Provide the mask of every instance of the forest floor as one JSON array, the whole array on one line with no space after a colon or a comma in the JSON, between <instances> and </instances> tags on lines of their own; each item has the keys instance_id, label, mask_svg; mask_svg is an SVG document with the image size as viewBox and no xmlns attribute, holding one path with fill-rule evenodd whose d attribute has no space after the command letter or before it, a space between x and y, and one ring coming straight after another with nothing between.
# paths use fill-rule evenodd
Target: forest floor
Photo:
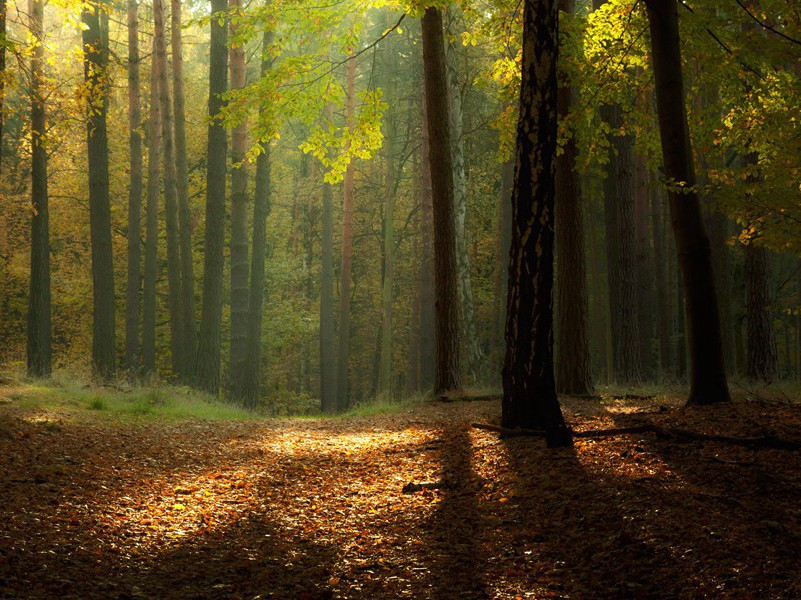
<instances>
[{"instance_id":1,"label":"forest floor","mask_svg":"<svg viewBox=\"0 0 801 600\"><path fill-rule=\"evenodd\" d=\"M306 600L423 598L438 599L528 598L801 598L801 452L743 447L724 443L675 441L647 433L578 440L571 450L548 450L539 438L499 439L498 434L470 427L473 422L498 423L499 401L426 403L391 414L351 418L155 422L104 418L99 413L79 418L47 407L17 406L12 397L0 409L0 597L73 599L270 598ZM647 423L739 437L770 434L787 439L801 439L801 404L785 396L746 398L743 393L732 405L685 409L677 397L563 399L565 413L575 431ZM436 489L403 490L408 483L434 482Z\"/></svg>"}]
</instances>

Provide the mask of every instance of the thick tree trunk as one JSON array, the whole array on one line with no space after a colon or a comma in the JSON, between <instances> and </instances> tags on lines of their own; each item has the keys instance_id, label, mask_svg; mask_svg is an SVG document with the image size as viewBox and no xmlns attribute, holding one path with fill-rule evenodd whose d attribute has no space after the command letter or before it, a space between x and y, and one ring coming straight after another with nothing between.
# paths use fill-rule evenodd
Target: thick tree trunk
<instances>
[{"instance_id":1,"label":"thick tree trunk","mask_svg":"<svg viewBox=\"0 0 801 600\"><path fill-rule=\"evenodd\" d=\"M350 335L350 304L353 237L353 218L354 180L355 172L352 160L346 170L343 183L343 209L340 282L339 317L338 360L336 379L337 387L337 410L344 410L349 405L349 357ZM348 128L353 131L355 124L355 58L351 57L347 60L346 105L346 116Z\"/></svg>"},{"instance_id":2,"label":"thick tree trunk","mask_svg":"<svg viewBox=\"0 0 801 600\"><path fill-rule=\"evenodd\" d=\"M556 250L559 262L558 267L557 331L559 338L557 346L556 369L557 390L561 393L573 395L593 395L588 336L588 311L583 224L581 210L581 191L575 166L578 150L574 139L571 135L567 140L562 153L556 160L555 216L556 234ZM558 93L558 112L560 119L565 119L570 112L574 93L568 80L560 81ZM569 14L573 9L573 0L559 0L560 11Z\"/></svg>"},{"instance_id":3,"label":"thick tree trunk","mask_svg":"<svg viewBox=\"0 0 801 600\"><path fill-rule=\"evenodd\" d=\"M558 115L557 104L558 12L556 0L526 0L524 7L522 78L519 119L517 129L515 181L512 199L512 232L509 271L506 335L506 357L503 372L502 423L505 427L542 428L549 446L566 446L572 443L570 431L565 425L558 402L553 369L553 334L554 210Z\"/></svg>"},{"instance_id":4,"label":"thick tree trunk","mask_svg":"<svg viewBox=\"0 0 801 600\"><path fill-rule=\"evenodd\" d=\"M694 190L695 178L687 120L683 85L677 5L676 0L646 0L650 25L659 123L666 180L673 186L682 185L690 192L671 188L669 193L672 224L682 273L687 308L690 362L690 385L689 404L708 404L730 400L722 354L720 324L709 243L703 224L698 196Z\"/></svg>"},{"instance_id":5,"label":"thick tree trunk","mask_svg":"<svg viewBox=\"0 0 801 600\"><path fill-rule=\"evenodd\" d=\"M770 271L768 251L764 248L751 243L745 246L745 267L747 326L747 375L749 379L769 383L778 379L778 361L771 309L772 301L770 290Z\"/></svg>"},{"instance_id":6,"label":"thick tree trunk","mask_svg":"<svg viewBox=\"0 0 801 600\"><path fill-rule=\"evenodd\" d=\"M192 228L189 204L187 154L186 147L186 125L183 70L181 0L171 0L171 42L172 64L175 166L181 274L182 341L186 364L182 376L188 380L190 376L189 372L197 350L197 334L195 320L195 293L192 242Z\"/></svg>"},{"instance_id":7,"label":"thick tree trunk","mask_svg":"<svg viewBox=\"0 0 801 600\"><path fill-rule=\"evenodd\" d=\"M132 374L139 369L139 329L141 278L141 231L142 171L142 137L140 132L141 118L140 95L139 55L138 38L139 34L137 8L139 0L128 0L127 13L128 37L128 101L129 123L129 153L130 177L128 207L127 272L126 306L125 311L125 359L126 367Z\"/></svg>"},{"instance_id":8,"label":"thick tree trunk","mask_svg":"<svg viewBox=\"0 0 801 600\"><path fill-rule=\"evenodd\" d=\"M142 342L142 360L143 374L147 375L156 372L156 288L158 276L158 236L159 232L158 219L160 140L161 124L158 97L158 69L154 41L151 64L150 95L147 136L148 146L148 176L146 196L146 232L143 291Z\"/></svg>"},{"instance_id":9,"label":"thick tree trunk","mask_svg":"<svg viewBox=\"0 0 801 600\"><path fill-rule=\"evenodd\" d=\"M153 7L156 56L158 67L159 97L164 185L164 205L167 257L168 299L171 338L172 366L174 374L179 375L185 372L187 361L185 350L182 302L180 252L178 224L176 177L173 140L173 126L170 102L166 44L163 0L154 0Z\"/></svg>"},{"instance_id":10,"label":"thick tree trunk","mask_svg":"<svg viewBox=\"0 0 801 600\"><path fill-rule=\"evenodd\" d=\"M421 242L421 255L419 275L420 281L420 317L419 340L420 390L430 390L434 384L435 361L435 321L434 266L433 217L433 200L432 196L428 125L425 91L422 95L421 152L421 220L420 228Z\"/></svg>"},{"instance_id":11,"label":"thick tree trunk","mask_svg":"<svg viewBox=\"0 0 801 600\"><path fill-rule=\"evenodd\" d=\"M29 375L35 377L48 377L51 372L51 310L48 182L47 165L48 159L45 139L47 127L44 103L43 68L44 59L43 32L43 0L29 0L28 5L30 31L35 43L31 57L30 70L31 132L31 205L32 209L31 224L31 249L29 307L27 329L27 370Z\"/></svg>"},{"instance_id":12,"label":"thick tree trunk","mask_svg":"<svg viewBox=\"0 0 801 600\"><path fill-rule=\"evenodd\" d=\"M195 384L201 389L213 394L218 394L220 382L221 326L225 229L225 201L227 142L225 128L218 118L225 103L223 96L227 89L227 21L211 18L209 93L208 112L210 119L208 129L207 170L203 294L197 356L194 373ZM227 7L227 0L211 0L211 10L215 16L225 12Z\"/></svg>"},{"instance_id":13,"label":"thick tree trunk","mask_svg":"<svg viewBox=\"0 0 801 600\"><path fill-rule=\"evenodd\" d=\"M436 366L434 386L434 394L461 389L458 306L457 264L455 242L453 176L448 110L448 93L441 11L435 8L428 8L422 18L422 27L425 85L426 94L433 209L435 270L435 294Z\"/></svg>"},{"instance_id":14,"label":"thick tree trunk","mask_svg":"<svg viewBox=\"0 0 801 600\"><path fill-rule=\"evenodd\" d=\"M271 175L270 170L270 149L269 142L261 142L261 151L256 160L252 245L247 343L247 356L248 364L244 375L243 396L247 405L254 409L258 403L260 380L261 333L262 329L266 251L266 220L270 212ZM271 61L268 52L273 42L273 32L265 31L263 38L261 76L265 78L271 66ZM262 105L259 119L266 120L268 113L268 106Z\"/></svg>"},{"instance_id":15,"label":"thick tree trunk","mask_svg":"<svg viewBox=\"0 0 801 600\"><path fill-rule=\"evenodd\" d=\"M241 397L241 384L247 364L246 350L248 318L248 234L247 230L248 214L248 169L245 158L247 150L247 122L243 121L233 129L231 137L231 225L230 246L231 268L230 307L230 385L234 399ZM230 78L230 88L234 90L243 88L245 84L245 51L242 43L231 47L229 56ZM232 15L238 14L241 9L241 0L229 0L229 9ZM238 33L239 28L235 18L231 25L231 35L233 39Z\"/></svg>"},{"instance_id":16,"label":"thick tree trunk","mask_svg":"<svg viewBox=\"0 0 801 600\"><path fill-rule=\"evenodd\" d=\"M115 374L115 313L114 278L109 189L109 157L106 119L108 106L107 92L108 88L107 70L109 59L107 5L99 2L93 5L84 7L82 12L84 60L84 75L88 90L87 127L90 224L92 264L93 296L93 332L92 359L94 370L105 380L109 380Z\"/></svg>"}]
</instances>

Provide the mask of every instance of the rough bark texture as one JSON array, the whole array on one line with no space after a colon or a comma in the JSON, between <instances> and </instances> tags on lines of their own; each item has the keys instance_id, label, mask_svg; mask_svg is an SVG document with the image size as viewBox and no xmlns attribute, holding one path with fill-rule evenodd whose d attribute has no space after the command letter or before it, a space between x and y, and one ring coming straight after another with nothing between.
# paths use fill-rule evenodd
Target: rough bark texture
<instances>
[{"instance_id":1,"label":"rough bark texture","mask_svg":"<svg viewBox=\"0 0 801 600\"><path fill-rule=\"evenodd\" d=\"M433 207L435 270L435 294L436 366L434 386L435 394L461 389L459 336L457 268L455 243L453 177L448 110L448 93L441 11L429 7L422 18L422 31L430 161Z\"/></svg>"},{"instance_id":2,"label":"rough bark texture","mask_svg":"<svg viewBox=\"0 0 801 600\"><path fill-rule=\"evenodd\" d=\"M341 253L339 316L338 362L336 379L337 385L337 410L344 410L349 404L349 385L350 305L353 234L354 169L352 161L346 169L343 184L343 211ZM346 105L346 118L349 129L353 130L355 123L355 58L351 57L347 62Z\"/></svg>"},{"instance_id":3,"label":"rough bark texture","mask_svg":"<svg viewBox=\"0 0 801 600\"><path fill-rule=\"evenodd\" d=\"M247 121L242 121L233 129L231 137L231 225L230 246L231 268L230 307L230 385L234 397L240 396L242 379L247 365L246 349L248 318L248 234L247 230L248 216L248 168L245 158L247 150ZM245 51L242 43L230 48L229 60L230 76L230 88L233 90L245 87ZM241 9L241 0L229 0L229 11L235 16ZM238 26L233 19L231 26L231 38L237 35Z\"/></svg>"},{"instance_id":4,"label":"rough bark texture","mask_svg":"<svg viewBox=\"0 0 801 600\"><path fill-rule=\"evenodd\" d=\"M708 404L730 400L722 355L720 325L709 241L705 232L698 197L694 191L686 193L671 189L669 194L672 224L680 263L687 308L690 368L690 390L688 404ZM677 6L676 0L647 0L655 78L658 114L665 175L668 182L684 185L692 191L696 183L691 152L683 85Z\"/></svg>"},{"instance_id":5,"label":"rough bark texture","mask_svg":"<svg viewBox=\"0 0 801 600\"><path fill-rule=\"evenodd\" d=\"M208 135L207 168L203 294L197 356L194 373L195 384L201 389L213 394L218 394L220 384L221 324L223 277L227 141L225 129L219 119L220 112L224 105L223 95L227 88L227 23L214 17L211 21L209 90L208 113L210 118ZM211 0L211 10L215 16L227 9L227 0Z\"/></svg>"},{"instance_id":6,"label":"rough bark texture","mask_svg":"<svg viewBox=\"0 0 801 600\"><path fill-rule=\"evenodd\" d=\"M148 146L148 176L146 196L146 229L143 294L142 337L142 368L145 375L154 373L156 366L156 288L158 276L158 236L159 232L158 221L160 139L161 128L158 95L158 72L154 41L151 64L150 95L147 136Z\"/></svg>"},{"instance_id":7,"label":"rough bark texture","mask_svg":"<svg viewBox=\"0 0 801 600\"><path fill-rule=\"evenodd\" d=\"M181 281L182 339L186 365L182 374L188 380L197 347L197 334L195 320L195 293L192 242L192 229L188 187L188 173L186 143L186 125L183 70L181 0L171 0L171 43L173 94L175 168L180 256Z\"/></svg>"},{"instance_id":8,"label":"rough bark texture","mask_svg":"<svg viewBox=\"0 0 801 600\"><path fill-rule=\"evenodd\" d=\"M51 310L49 220L47 163L48 159L45 141L46 121L44 102L43 75L44 48L43 43L43 0L29 0L28 5L30 31L35 42L30 61L31 143L31 253L27 337L27 373L34 377L48 377L51 372Z\"/></svg>"},{"instance_id":9,"label":"rough bark texture","mask_svg":"<svg viewBox=\"0 0 801 600\"><path fill-rule=\"evenodd\" d=\"M109 188L109 160L106 118L108 106L108 19L107 8L101 1L91 6L87 6L82 10L84 61L84 75L88 90L87 125L89 196L93 293L93 333L92 356L93 368L99 376L108 381L115 373L115 313L113 251L112 245Z\"/></svg>"},{"instance_id":10,"label":"rough bark texture","mask_svg":"<svg viewBox=\"0 0 801 600\"><path fill-rule=\"evenodd\" d=\"M557 398L553 364L553 302L552 295L554 268L554 210L558 114L557 101L558 13L556 0L526 0L524 8L522 79L519 122L517 127L515 180L512 198L512 231L509 270L506 334L506 356L503 373L502 426L507 427L539 428L546 430L546 441L550 447L572 444L571 434L564 422Z\"/></svg>"},{"instance_id":11,"label":"rough bark texture","mask_svg":"<svg viewBox=\"0 0 801 600\"><path fill-rule=\"evenodd\" d=\"M749 379L769 383L775 381L779 376L777 349L773 327L773 320L771 310L772 300L770 290L770 269L768 251L764 248L751 243L745 246L745 269L747 325L747 375Z\"/></svg>"},{"instance_id":12,"label":"rough bark texture","mask_svg":"<svg viewBox=\"0 0 801 600\"><path fill-rule=\"evenodd\" d=\"M592 395L594 391L591 374L588 335L588 309L583 224L581 210L581 192L575 166L578 149L572 136L567 139L562 153L556 160L555 216L556 236L556 249L558 260L557 332L559 337L557 346L556 369L557 390L561 393L573 395ZM562 80L558 92L558 113L561 120L570 113L574 93L568 81ZM569 13L573 10L573 0L559 0L559 7L562 12Z\"/></svg>"},{"instance_id":13,"label":"rough bark texture","mask_svg":"<svg viewBox=\"0 0 801 600\"><path fill-rule=\"evenodd\" d=\"M153 0L154 30L158 73L160 114L164 187L164 206L167 258L168 302L170 320L172 367L174 374L179 375L185 371L187 358L185 352L182 302L180 255L178 224L176 176L174 157L173 128L168 73L163 0Z\"/></svg>"},{"instance_id":14,"label":"rough bark texture","mask_svg":"<svg viewBox=\"0 0 801 600\"><path fill-rule=\"evenodd\" d=\"M435 360L435 315L434 272L433 205L429 151L429 141L426 100L424 91L422 97L421 150L421 255L419 276L420 280L420 319L419 340L420 390L430 390L434 382Z\"/></svg>"},{"instance_id":15,"label":"rough bark texture","mask_svg":"<svg viewBox=\"0 0 801 600\"><path fill-rule=\"evenodd\" d=\"M130 176L128 206L127 275L125 315L125 364L131 373L139 369L139 327L141 280L141 208L143 180L142 165L142 137L140 131L141 119L140 96L139 54L138 40L139 34L137 9L139 0L128 0L127 13L128 37L128 103L129 125L129 160Z\"/></svg>"},{"instance_id":16,"label":"rough bark texture","mask_svg":"<svg viewBox=\"0 0 801 600\"><path fill-rule=\"evenodd\" d=\"M269 142L261 142L262 151L257 158L256 164L253 219L251 266L250 279L248 329L247 338L247 356L248 364L244 376L242 396L248 406L255 407L258 403L260 384L261 360L261 339L263 311L266 252L266 220L270 212L271 175L270 168L270 149ZM262 77L266 76L271 66L271 61L267 54L273 42L273 32L265 31L263 38L261 73ZM262 105L260 109L260 120L267 118L267 106Z\"/></svg>"}]
</instances>

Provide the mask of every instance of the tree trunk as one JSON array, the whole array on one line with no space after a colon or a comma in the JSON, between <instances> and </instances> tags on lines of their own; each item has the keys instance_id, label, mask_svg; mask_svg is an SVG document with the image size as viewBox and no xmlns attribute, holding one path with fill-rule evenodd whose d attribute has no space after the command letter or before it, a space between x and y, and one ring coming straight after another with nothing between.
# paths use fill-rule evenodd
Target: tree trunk
<instances>
[{"instance_id":1,"label":"tree trunk","mask_svg":"<svg viewBox=\"0 0 801 600\"><path fill-rule=\"evenodd\" d=\"M653 262L651 242L652 234L649 230L650 220L650 205L647 168L645 158L641 156L636 158L636 178L634 212L636 248L636 287L638 327L638 352L642 377L652 379L655 372L652 348L654 321L654 314L653 310L655 299L653 294L654 284L654 278L652 268Z\"/></svg>"},{"instance_id":2,"label":"tree trunk","mask_svg":"<svg viewBox=\"0 0 801 600\"><path fill-rule=\"evenodd\" d=\"M142 340L142 358L143 374L147 375L156 372L156 288L158 276L158 236L159 232L158 219L160 139L161 124L158 97L158 69L154 41L151 64L150 95L147 136L148 144L148 176L146 198L146 232L143 293Z\"/></svg>"},{"instance_id":3,"label":"tree trunk","mask_svg":"<svg viewBox=\"0 0 801 600\"><path fill-rule=\"evenodd\" d=\"M225 102L222 96L227 91L227 21L211 18L209 91L208 114L210 119L208 127L207 174L203 292L198 348L194 377L196 387L216 395L219 391L220 380L221 326L225 227L225 201L227 142L225 128L218 118ZM227 0L211 0L212 15L223 17L227 7Z\"/></svg>"},{"instance_id":4,"label":"tree trunk","mask_svg":"<svg viewBox=\"0 0 801 600\"><path fill-rule=\"evenodd\" d=\"M322 195L322 219L321 254L322 265L321 276L320 309L320 382L321 410L326 413L333 413L336 409L336 361L334 353L334 329L333 268L333 192L331 184L324 181Z\"/></svg>"},{"instance_id":5,"label":"tree trunk","mask_svg":"<svg viewBox=\"0 0 801 600\"><path fill-rule=\"evenodd\" d=\"M115 374L115 313L114 278L109 189L109 157L106 119L108 106L107 90L108 86L107 71L109 59L107 5L100 2L82 9L84 61L84 75L88 90L87 129L90 222L93 290L93 333L92 360L95 371L105 380L109 380Z\"/></svg>"},{"instance_id":6,"label":"tree trunk","mask_svg":"<svg viewBox=\"0 0 801 600\"><path fill-rule=\"evenodd\" d=\"M186 125L183 70L181 0L171 0L171 40L174 124L174 145L181 276L182 343L186 362L182 375L187 381L190 376L191 364L197 351L197 336L195 320L194 269L193 264L191 215L189 205L187 155L186 146Z\"/></svg>"},{"instance_id":7,"label":"tree trunk","mask_svg":"<svg viewBox=\"0 0 801 600\"><path fill-rule=\"evenodd\" d=\"M669 192L671 216L684 286L687 310L690 360L690 385L689 404L708 404L730 400L722 355L720 325L709 241L704 228L698 196L694 189L695 179L684 96L677 5L676 0L646 0L650 27L658 112L665 176L671 187ZM674 189L678 185L684 186L685 190Z\"/></svg>"},{"instance_id":8,"label":"tree trunk","mask_svg":"<svg viewBox=\"0 0 801 600\"><path fill-rule=\"evenodd\" d=\"M27 370L29 375L35 377L48 377L51 373L51 310L49 221L47 164L48 160L45 137L47 128L44 103L43 68L44 59L43 10L43 0L29 0L28 5L30 33L35 42L31 57L30 68L31 133L31 205L32 209L31 224L31 255L28 322L27 327Z\"/></svg>"},{"instance_id":9,"label":"tree trunk","mask_svg":"<svg viewBox=\"0 0 801 600\"><path fill-rule=\"evenodd\" d=\"M6 0L0 0L0 172L2 172L3 140L4 124L5 88L6 52L6 18L7 4Z\"/></svg>"},{"instance_id":10,"label":"tree trunk","mask_svg":"<svg viewBox=\"0 0 801 600\"><path fill-rule=\"evenodd\" d=\"M419 389L419 366L421 290L419 276L416 281L412 280L412 294L409 333L407 377L406 378L406 390L408 394L415 394ZM421 239L422 235L420 213L419 208L422 200L421 180L415 180L414 191L414 204L412 222L412 259L419 264L422 259L421 250ZM416 174L421 172L420 155L418 151L413 151L413 159L412 172Z\"/></svg>"},{"instance_id":11,"label":"tree trunk","mask_svg":"<svg viewBox=\"0 0 801 600\"><path fill-rule=\"evenodd\" d=\"M261 142L261 151L256 160L251 268L250 279L248 327L247 338L247 356L248 364L244 376L242 395L249 407L255 408L258 402L260 383L261 334L262 328L266 250L266 220L270 212L270 195L271 191L270 170L270 149L269 142ZM273 32L265 31L263 38L261 76L265 78L271 66L271 60L268 56L268 52L273 42ZM259 118L263 121L268 118L268 107L262 104Z\"/></svg>"},{"instance_id":12,"label":"tree trunk","mask_svg":"<svg viewBox=\"0 0 801 600\"><path fill-rule=\"evenodd\" d=\"M181 375L186 370L186 358L183 335L184 334L182 302L180 252L178 224L176 177L173 140L173 127L169 91L169 79L167 71L167 59L163 0L153 0L154 30L156 45L156 57L158 65L159 97L164 183L164 205L167 257L168 301L170 320L172 367L174 374Z\"/></svg>"},{"instance_id":13,"label":"tree trunk","mask_svg":"<svg viewBox=\"0 0 801 600\"><path fill-rule=\"evenodd\" d=\"M348 384L349 368L350 322L350 306L353 234L354 168L352 160L346 170L343 183L343 223L342 228L339 315L338 361L336 380L337 386L337 410L344 410L349 405L349 388ZM355 124L355 57L350 57L347 62L346 103L346 119L349 130L353 131Z\"/></svg>"},{"instance_id":14,"label":"tree trunk","mask_svg":"<svg viewBox=\"0 0 801 600\"><path fill-rule=\"evenodd\" d=\"M127 280L125 318L126 327L125 356L126 367L132 374L138 370L139 356L139 329L141 278L141 228L142 174L142 138L140 132L141 123L138 30L137 0L128 0L127 13L128 37L128 89L130 176L128 207Z\"/></svg>"},{"instance_id":15,"label":"tree trunk","mask_svg":"<svg viewBox=\"0 0 801 600\"><path fill-rule=\"evenodd\" d=\"M246 352L248 317L248 236L247 232L248 210L248 170L246 162L247 142L247 122L243 120L233 129L231 137L231 224L230 247L231 272L230 353L230 384L233 397L238 399L241 395L241 384L247 364ZM246 80L245 47L239 43L230 48L229 62L230 74L230 88L234 90L244 88ZM241 9L241 0L229 0L229 9L232 15L237 15ZM239 28L235 17L231 24L231 36L235 39Z\"/></svg>"},{"instance_id":16,"label":"tree trunk","mask_svg":"<svg viewBox=\"0 0 801 600\"><path fill-rule=\"evenodd\" d=\"M394 275L394 261L395 227L394 223L395 207L395 187L394 146L395 126L391 117L385 117L384 153L385 163L383 238L383 268L381 310L381 327L382 331L379 355L378 392L382 395L389 397L393 395L392 376L392 310ZM394 65L389 57L385 66L387 73L389 79ZM389 88L385 92L389 97Z\"/></svg>"},{"instance_id":17,"label":"tree trunk","mask_svg":"<svg viewBox=\"0 0 801 600\"><path fill-rule=\"evenodd\" d=\"M715 210L710 210L706 217L710 240L712 261L716 287L718 292L723 348L724 364L728 373L736 373L735 338L734 334L735 328L734 310L732 300L734 296L733 269L730 249L727 243L729 236L729 221L723 213Z\"/></svg>"},{"instance_id":18,"label":"tree trunk","mask_svg":"<svg viewBox=\"0 0 801 600\"><path fill-rule=\"evenodd\" d=\"M507 160L501 166L498 217L498 236L494 274L495 291L491 351L492 359L490 368L493 376L500 375L503 366L504 356L504 334L506 315L506 293L508 286L508 263L512 229L511 216L511 195L513 186L514 164L513 160Z\"/></svg>"},{"instance_id":19,"label":"tree trunk","mask_svg":"<svg viewBox=\"0 0 801 600\"><path fill-rule=\"evenodd\" d=\"M454 200L456 251L461 332L463 346L466 351L465 361L468 372L475 379L478 375L483 359L483 355L476 325L472 287L470 254L465 230L467 209L467 178L463 132L463 105L462 90L457 71L457 47L461 45L459 34L452 25L457 11L457 7L450 5L448 40L446 47L446 62L448 83L450 128L454 182Z\"/></svg>"},{"instance_id":20,"label":"tree trunk","mask_svg":"<svg viewBox=\"0 0 801 600\"><path fill-rule=\"evenodd\" d=\"M768 253L765 248L749 243L745 248L745 268L747 323L747 375L748 379L770 383L778 378L778 367L777 348L773 328L771 308L772 302L770 290L770 270Z\"/></svg>"},{"instance_id":21,"label":"tree trunk","mask_svg":"<svg viewBox=\"0 0 801 600\"><path fill-rule=\"evenodd\" d=\"M431 181L431 168L429 150L429 140L426 99L424 90L422 94L421 153L421 221L420 227L421 243L421 255L419 275L420 281L420 319L419 340L420 390L430 390L434 384L435 358L435 338L434 334L435 320L435 303L433 266L434 262L433 253L434 249L433 234L433 203Z\"/></svg>"},{"instance_id":22,"label":"tree trunk","mask_svg":"<svg viewBox=\"0 0 801 600\"><path fill-rule=\"evenodd\" d=\"M594 394L590 366L590 358L587 327L588 309L583 224L581 210L581 192L575 166L578 150L572 134L567 139L561 155L556 158L555 220L556 230L556 248L559 264L558 274L557 327L559 338L557 347L556 370L557 390L562 393L572 395L590 395ZM558 94L558 112L560 119L564 120L570 112L574 93L566 79L560 83ZM573 0L560 0L559 5L562 12L569 14L573 9Z\"/></svg>"},{"instance_id":23,"label":"tree trunk","mask_svg":"<svg viewBox=\"0 0 801 600\"><path fill-rule=\"evenodd\" d=\"M448 93L441 11L435 8L427 8L422 19L422 31L428 127L433 210L435 269L435 297L436 362L434 394L461 389L460 368L457 269L455 241L453 176L448 111Z\"/></svg>"},{"instance_id":24,"label":"tree trunk","mask_svg":"<svg viewBox=\"0 0 801 600\"><path fill-rule=\"evenodd\" d=\"M654 286L656 298L656 307L657 317L656 321L659 355L660 374L663 378L670 372L671 364L670 357L671 323L668 294L667 261L667 253L665 245L665 230L662 216L664 211L663 192L661 188L657 188L654 174L652 172L650 189L651 205L652 233L654 242Z\"/></svg>"},{"instance_id":25,"label":"tree trunk","mask_svg":"<svg viewBox=\"0 0 801 600\"><path fill-rule=\"evenodd\" d=\"M548 447L572 445L571 432L565 425L558 402L553 369L553 338L554 210L558 116L557 101L558 14L557 0L525 0L524 12L522 79L519 120L517 128L515 181L512 197L512 232L509 271L506 335L506 357L503 372L502 423L505 427L545 428Z\"/></svg>"}]
</instances>

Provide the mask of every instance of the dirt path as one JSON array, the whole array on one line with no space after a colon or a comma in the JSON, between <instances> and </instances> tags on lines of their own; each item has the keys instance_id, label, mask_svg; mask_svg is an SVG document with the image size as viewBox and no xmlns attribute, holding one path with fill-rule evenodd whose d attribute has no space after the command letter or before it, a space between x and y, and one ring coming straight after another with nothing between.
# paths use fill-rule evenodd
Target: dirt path
<instances>
[{"instance_id":1,"label":"dirt path","mask_svg":"<svg viewBox=\"0 0 801 600\"><path fill-rule=\"evenodd\" d=\"M800 598L801 594L801 454L709 444L675 444L646 435L582 441L574 450L550 451L536 439L499 440L494 433L470 429L469 422L497 420L496 402L432 404L402 414L351 420L273 421L243 424L134 425L56 422L32 415L0 414L0 598L278 598L285 599L381 598ZM766 432L801 437L801 411L792 406L740 403L727 407L635 415L631 411L655 409L654 403L623 401L617 407L568 400L568 416L577 429L643 420L735 435ZM407 482L437 482L441 489L402 493Z\"/></svg>"}]
</instances>

